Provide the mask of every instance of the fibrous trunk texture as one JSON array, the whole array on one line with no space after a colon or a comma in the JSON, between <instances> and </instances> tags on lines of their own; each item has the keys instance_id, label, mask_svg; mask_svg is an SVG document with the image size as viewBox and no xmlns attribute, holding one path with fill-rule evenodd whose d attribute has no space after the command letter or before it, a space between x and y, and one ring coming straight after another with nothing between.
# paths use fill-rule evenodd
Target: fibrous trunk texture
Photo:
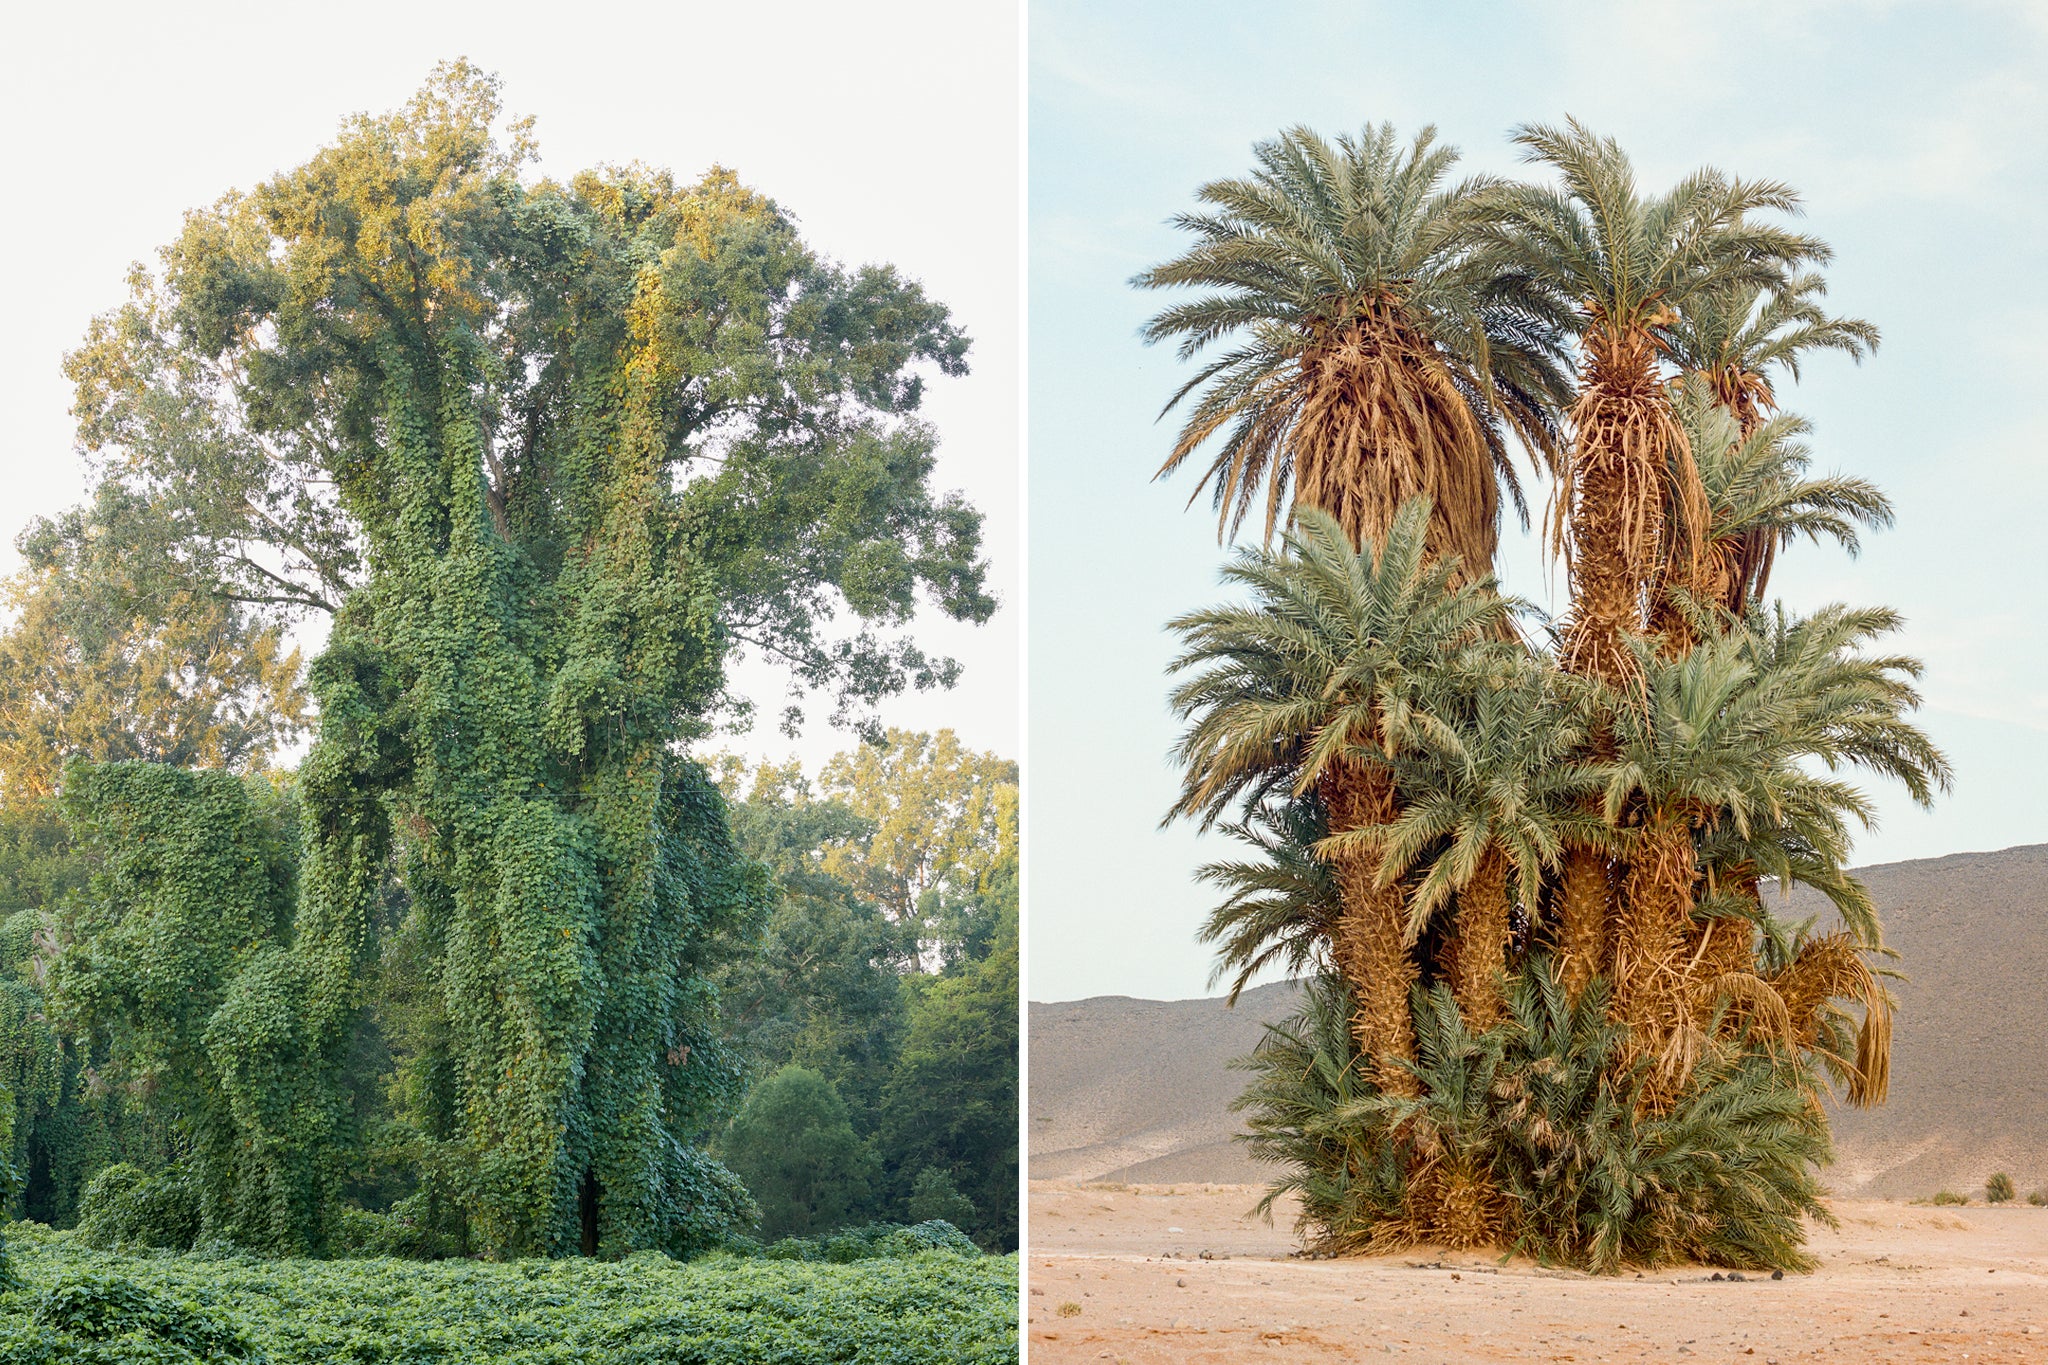
<instances>
[{"instance_id":1,"label":"fibrous trunk texture","mask_svg":"<svg viewBox=\"0 0 2048 1365\"><path fill-rule=\"evenodd\" d=\"M1595 327L1586 336L1587 359L1580 397L1571 412L1575 446L1557 487L1552 542L1567 552L1572 584L1572 621L1564 642L1561 662L1570 671L1618 684L1635 674L1625 634L1642 628L1646 586L1654 576L1667 488L1691 535L1705 528L1704 501L1686 444L1658 376L1655 343L1647 331L1630 329L1617 333ZM1675 456L1683 474L1674 488L1666 474Z\"/></svg>"},{"instance_id":2,"label":"fibrous trunk texture","mask_svg":"<svg viewBox=\"0 0 2048 1365\"><path fill-rule=\"evenodd\" d=\"M1407 942L1405 897L1400 886L1380 887L1381 859L1375 851L1342 854L1333 860L1342 908L1333 955L1353 994L1352 1027L1362 1053L1375 1060L1375 1079L1384 1092L1405 1096L1419 1094L1414 1076L1402 1063L1416 1058L1409 994L1419 975ZM1388 823L1395 813L1391 778L1384 772L1341 760L1321 785L1332 834Z\"/></svg>"},{"instance_id":3,"label":"fibrous trunk texture","mask_svg":"<svg viewBox=\"0 0 2048 1365\"><path fill-rule=\"evenodd\" d=\"M1559 978L1574 1002L1596 974L1605 969L1607 952L1607 918L1611 898L1607 858L1599 852L1579 845L1567 849L1562 886L1557 902L1556 942Z\"/></svg>"},{"instance_id":4,"label":"fibrous trunk texture","mask_svg":"<svg viewBox=\"0 0 2048 1365\"><path fill-rule=\"evenodd\" d=\"M1672 1093L1691 1067L1681 1045L1692 1033L1685 938L1691 925L1692 890L1697 868L1691 826L1682 816L1654 811L1642 831L1622 884L1613 944L1613 1017L1630 1029L1635 1050L1655 1056Z\"/></svg>"},{"instance_id":5,"label":"fibrous trunk texture","mask_svg":"<svg viewBox=\"0 0 2048 1365\"><path fill-rule=\"evenodd\" d=\"M1497 846L1491 846L1482 857L1470 881L1459 894L1454 937L1449 949L1450 985L1468 1029L1476 1033L1492 1028L1503 1016L1502 980L1505 972L1510 913L1507 858Z\"/></svg>"}]
</instances>

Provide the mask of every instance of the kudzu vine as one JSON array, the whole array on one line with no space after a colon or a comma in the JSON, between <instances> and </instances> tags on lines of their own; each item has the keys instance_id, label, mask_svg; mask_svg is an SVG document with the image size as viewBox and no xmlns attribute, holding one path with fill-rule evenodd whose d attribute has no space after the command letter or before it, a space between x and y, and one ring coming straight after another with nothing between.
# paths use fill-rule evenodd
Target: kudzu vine
<instances>
[{"instance_id":1,"label":"kudzu vine","mask_svg":"<svg viewBox=\"0 0 2048 1365\"><path fill-rule=\"evenodd\" d=\"M902 624L920 593L960 619L986 619L976 512L930 493L931 435L914 421L924 364L957 374L967 345L938 306L886 268L848 274L816 258L778 207L718 169L692 187L639 168L528 182L524 131L499 146L495 84L455 65L398 115L359 122L306 166L190 219L164 274L73 357L88 443L127 444L137 469L175 491L209 448L225 467L249 452L333 496L316 522L352 528L345 555L330 534L278 540L280 567L225 574L222 591L334 605L329 641L308 675L320 726L288 799L225 776L125 765L76 770L66 794L98 839L100 923L78 922L58 992L81 1027L123 1018L142 1049L127 1074L181 1087L206 1234L281 1252L321 1251L333 1234L351 1154L367 1140L347 1093L368 1037L389 1051L390 1122L377 1139L407 1170L406 1214L457 1248L493 1255L689 1251L753 1216L746 1190L700 1148L744 1089L706 972L767 913L769 878L734 847L720 793L681 749L726 705L725 663L738 647L781 654L805 684L838 686L843 711L905 686L948 681L952 666L866 629L849 642L823 639L829 594L864 623ZM137 937L181 945L160 978L134 968L154 951ZM161 439L167 411L192 428L181 445ZM278 832L284 800L296 802L293 840Z\"/></svg>"}]
</instances>

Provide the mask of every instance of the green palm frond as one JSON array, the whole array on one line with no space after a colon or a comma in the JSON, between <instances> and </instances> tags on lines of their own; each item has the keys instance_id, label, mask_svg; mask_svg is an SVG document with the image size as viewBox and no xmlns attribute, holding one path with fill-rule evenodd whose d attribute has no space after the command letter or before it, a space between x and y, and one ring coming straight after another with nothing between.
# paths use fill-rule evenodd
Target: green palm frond
<instances>
[{"instance_id":1,"label":"green palm frond","mask_svg":"<svg viewBox=\"0 0 2048 1365\"><path fill-rule=\"evenodd\" d=\"M1188 613L1168 623L1184 644L1168 671L1189 676L1172 692L1172 709L1188 726L1174 753L1183 771L1182 794L1166 818L1195 818L1206 830L1242 799L1259 799L1278 782L1300 796L1337 760L1383 765L1408 737L1433 724L1423 705L1427 681L1446 657L1497 631L1519 604L1491 592L1491 581L1454 585L1455 565L1430 559L1425 552L1426 500L1404 506L1382 548L1354 549L1332 517L1305 507L1279 552L1242 550L1224 572L1225 583L1246 593L1246 603Z\"/></svg>"},{"instance_id":2,"label":"green palm frond","mask_svg":"<svg viewBox=\"0 0 2048 1365\"><path fill-rule=\"evenodd\" d=\"M1596 979L1574 1003L1540 956L1510 985L1507 1021L1482 1035L1468 1032L1446 988L1418 994L1415 1011L1420 1098L1394 1098L1372 1088L1344 1023L1344 989L1329 980L1307 983L1299 1010L1237 1065L1253 1078L1233 1108L1244 1116L1252 1155L1283 1168L1260 1208L1267 1213L1283 1193L1299 1197L1300 1228L1317 1248L1334 1251L1395 1248L1428 1235L1416 1204L1415 1172L1449 1167L1477 1173L1497 1195L1502 1249L1603 1273L1688 1260L1747 1269L1810 1269L1801 1247L1803 1218L1830 1222L1814 1172L1833 1155L1808 1072L1796 1059L1716 1044L1668 1111L1647 1117L1638 1097L1647 1079L1645 1062L1625 1062L1624 1031L1608 1019L1606 985Z\"/></svg>"},{"instance_id":3,"label":"green palm frond","mask_svg":"<svg viewBox=\"0 0 2048 1365\"><path fill-rule=\"evenodd\" d=\"M1491 471L1520 513L1527 514L1509 441L1546 453L1557 443L1557 413L1569 397L1557 327L1516 282L1474 265L1472 206L1496 184L1487 178L1447 183L1458 156L1426 128L1404 147L1387 123L1332 142L1301 126L1257 145L1251 175L1208 182L1197 193L1206 211L1177 215L1171 223L1194 239L1183 254L1135 276L1136 287L1203 291L1156 314L1140 332L1149 343L1176 340L1181 360L1203 362L1169 400L1162 415L1188 404L1177 443L1159 473L1170 473L1220 434L1195 495L1210 490L1222 535L1234 535L1263 489L1267 540L1283 525L1297 475L1291 439L1310 394L1308 359L1389 302L1402 330L1420 339L1448 375L1479 425ZM1230 350L1208 354L1227 337Z\"/></svg>"}]
</instances>

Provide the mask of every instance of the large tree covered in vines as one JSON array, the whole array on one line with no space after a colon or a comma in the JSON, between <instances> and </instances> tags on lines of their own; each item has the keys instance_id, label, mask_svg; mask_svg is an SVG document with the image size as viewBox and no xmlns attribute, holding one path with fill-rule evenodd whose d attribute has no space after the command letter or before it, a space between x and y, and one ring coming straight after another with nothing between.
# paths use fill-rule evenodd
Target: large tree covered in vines
<instances>
[{"instance_id":1,"label":"large tree covered in vines","mask_svg":"<svg viewBox=\"0 0 2048 1365\"><path fill-rule=\"evenodd\" d=\"M496 83L457 64L391 117L359 119L303 166L191 216L164 263L71 359L83 436L113 475L177 512L183 563L225 599L332 616L327 648L310 669L319 734L299 773L305 848L292 921L223 993L251 1047L225 1090L284 1097L230 1107L245 1149L291 1154L294 1202L257 1239L281 1246L321 1244L350 1116L331 1101L360 1037L373 979L415 1213L465 1247L496 1254L689 1246L741 1214L745 1193L695 1145L739 1096L740 1065L721 1043L706 970L722 940L763 913L767 878L732 845L719 792L678 750L726 708L725 663L744 648L785 660L799 691L826 690L853 724L892 691L950 683L956 668L896 633L924 599L955 619L986 620L978 512L931 489L934 438L915 418L924 373L962 374L967 343L940 306L886 266L843 271L806 247L786 213L721 169L690 186L639 167L535 179L525 124L498 138Z\"/></svg>"}]
</instances>

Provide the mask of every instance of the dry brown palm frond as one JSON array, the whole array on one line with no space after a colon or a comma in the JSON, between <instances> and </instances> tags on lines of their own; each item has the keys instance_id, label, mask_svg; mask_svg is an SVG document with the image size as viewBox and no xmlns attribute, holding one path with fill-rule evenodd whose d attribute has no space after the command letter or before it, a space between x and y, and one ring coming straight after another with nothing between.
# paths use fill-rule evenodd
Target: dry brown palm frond
<instances>
[{"instance_id":1,"label":"dry brown palm frond","mask_svg":"<svg viewBox=\"0 0 2048 1365\"><path fill-rule=\"evenodd\" d=\"M1291 473L1296 500L1332 513L1354 541L1383 539L1402 503L1418 496L1430 497L1434 511L1428 534L1429 551L1484 572L1491 566L1498 535L1498 486L1484 430L1436 349L1406 325L1392 296L1380 296L1305 350L1301 358L1300 397L1281 442L1282 457ZM1267 533L1269 541L1283 514L1273 490L1268 497Z\"/></svg>"},{"instance_id":2,"label":"dry brown palm frond","mask_svg":"<svg viewBox=\"0 0 2048 1365\"><path fill-rule=\"evenodd\" d=\"M1857 1107L1871 1107L1883 1102L1888 1093L1893 1001L1868 962L1866 952L1848 933L1839 932L1808 942L1782 971L1766 979L1782 1001L1802 1046L1817 1047L1824 1043L1824 1027L1834 1000L1849 998L1865 1008L1849 1079L1848 1100Z\"/></svg>"},{"instance_id":3,"label":"dry brown palm frond","mask_svg":"<svg viewBox=\"0 0 2048 1365\"><path fill-rule=\"evenodd\" d=\"M1514 1206L1484 1166L1470 1160L1444 1155L1428 1158L1408 1175L1406 1208L1389 1233L1403 1245L1429 1243L1456 1250L1510 1245L1513 1240Z\"/></svg>"}]
</instances>

